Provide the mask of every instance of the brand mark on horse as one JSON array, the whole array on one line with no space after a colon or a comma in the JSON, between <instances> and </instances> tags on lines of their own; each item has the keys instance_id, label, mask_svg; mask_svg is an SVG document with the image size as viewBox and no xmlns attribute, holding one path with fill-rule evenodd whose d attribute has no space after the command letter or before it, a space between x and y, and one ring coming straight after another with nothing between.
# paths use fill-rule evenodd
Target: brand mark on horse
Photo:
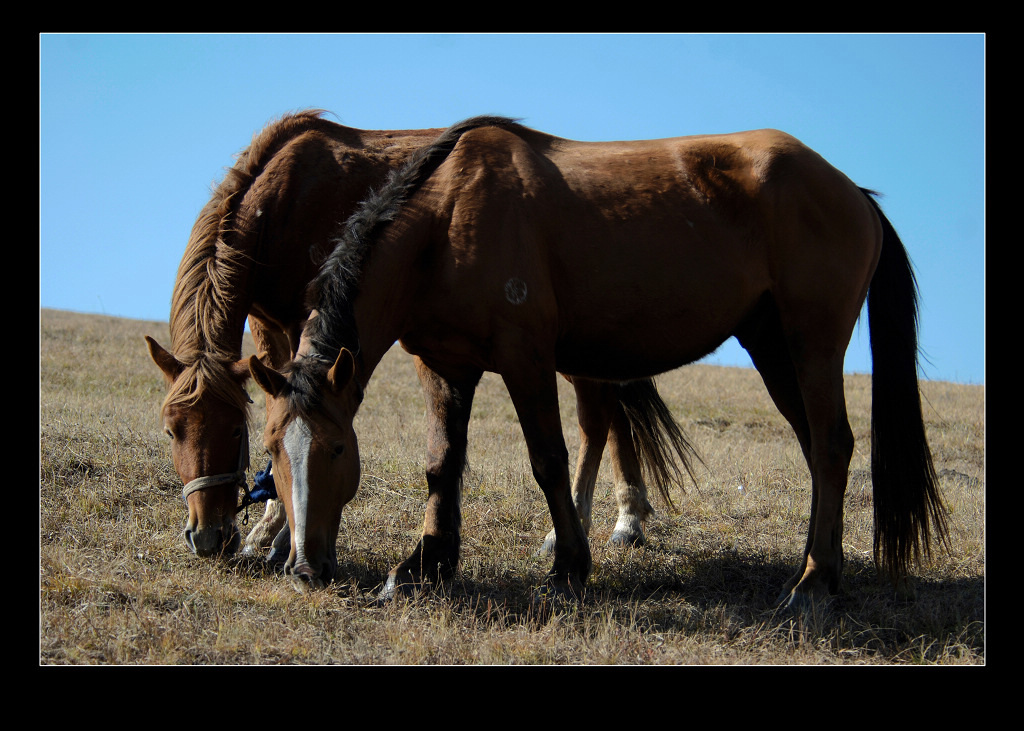
<instances>
[{"instance_id":1,"label":"brand mark on horse","mask_svg":"<svg viewBox=\"0 0 1024 731\"><path fill-rule=\"evenodd\" d=\"M527 297L527 285L523 280L516 277L512 277L505 284L504 290L507 301L514 305L520 305L524 303Z\"/></svg>"}]
</instances>

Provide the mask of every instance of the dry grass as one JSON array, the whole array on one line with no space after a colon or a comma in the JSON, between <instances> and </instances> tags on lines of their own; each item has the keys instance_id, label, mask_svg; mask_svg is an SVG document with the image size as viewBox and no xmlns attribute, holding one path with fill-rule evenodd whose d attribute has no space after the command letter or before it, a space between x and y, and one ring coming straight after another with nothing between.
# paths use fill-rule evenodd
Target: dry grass
<instances>
[{"instance_id":1,"label":"dry grass","mask_svg":"<svg viewBox=\"0 0 1024 731\"><path fill-rule=\"evenodd\" d=\"M775 613L772 603L801 553L810 505L809 478L795 439L753 371L706 366L687 367L658 380L664 397L708 464L698 487L676 497L678 512L664 510L649 526L649 544L624 552L604 547L616 515L608 468L603 468L595 500L594 567L585 602L552 617L539 616L531 602L532 590L544 577L550 561L533 555L550 526L542 495L533 482L516 417L500 379L486 375L475 400L464 502L463 556L459 575L444 590L415 602L382 606L373 603L374 590L418 539L425 496L423 404L411 360L396 348L376 372L356 424L364 464L361 491L342 517L337 581L327 589L302 596L256 561L199 559L187 552L179 535L186 516L158 416L164 385L144 346L143 333L166 342L166 325L45 310L41 313L40 454L40 663L48 664L985 664L985 449L984 387L925 382L927 428L951 517L953 552L936 555L917 575L914 597L895 596L872 568L869 460L869 376L847 377L849 407L857 444L846 505L845 592L812 617ZM564 429L571 454L578 444L572 390L566 386L561 398ZM263 466L260 430L252 438L253 466Z\"/></svg>"}]
</instances>

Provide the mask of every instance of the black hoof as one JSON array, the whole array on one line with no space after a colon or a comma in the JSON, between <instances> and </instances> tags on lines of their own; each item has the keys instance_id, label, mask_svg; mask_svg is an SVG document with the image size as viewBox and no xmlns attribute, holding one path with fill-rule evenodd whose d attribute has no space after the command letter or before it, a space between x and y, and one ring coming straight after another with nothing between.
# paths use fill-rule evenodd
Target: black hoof
<instances>
[{"instance_id":1,"label":"black hoof","mask_svg":"<svg viewBox=\"0 0 1024 731\"><path fill-rule=\"evenodd\" d=\"M626 548L635 547L640 547L646 544L646 539L643 533L631 533L623 531L617 531L612 534L607 543L609 546Z\"/></svg>"},{"instance_id":2,"label":"black hoof","mask_svg":"<svg viewBox=\"0 0 1024 731\"><path fill-rule=\"evenodd\" d=\"M564 585L558 586L549 583L536 588L533 592L530 603L531 611L538 621L547 622L554 616L568 613L578 608L582 601L583 593L582 589L574 590Z\"/></svg>"},{"instance_id":3,"label":"black hoof","mask_svg":"<svg viewBox=\"0 0 1024 731\"><path fill-rule=\"evenodd\" d=\"M378 603L387 603L398 600L410 600L422 595L425 589L423 585L416 582L408 574L399 579L399 572L393 570L388 576L384 586L377 595Z\"/></svg>"},{"instance_id":4,"label":"black hoof","mask_svg":"<svg viewBox=\"0 0 1024 731\"><path fill-rule=\"evenodd\" d=\"M291 544L289 527L286 523L274 539L271 545L271 549L266 559L269 564L274 567L278 567L284 564L287 560L290 554Z\"/></svg>"},{"instance_id":5,"label":"black hoof","mask_svg":"<svg viewBox=\"0 0 1024 731\"><path fill-rule=\"evenodd\" d=\"M778 609L806 618L813 616L821 616L828 613L835 598L831 595L817 593L813 594L802 591L793 590L778 597L776 603Z\"/></svg>"},{"instance_id":6,"label":"black hoof","mask_svg":"<svg viewBox=\"0 0 1024 731\"><path fill-rule=\"evenodd\" d=\"M281 568L287 560L291 549L285 550L280 550L275 548L270 551L265 560L273 568Z\"/></svg>"}]
</instances>

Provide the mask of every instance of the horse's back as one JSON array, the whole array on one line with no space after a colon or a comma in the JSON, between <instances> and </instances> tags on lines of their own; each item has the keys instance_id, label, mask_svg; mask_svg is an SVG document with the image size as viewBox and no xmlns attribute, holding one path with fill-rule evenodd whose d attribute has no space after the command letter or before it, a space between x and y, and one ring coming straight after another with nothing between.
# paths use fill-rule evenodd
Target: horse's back
<instances>
[{"instance_id":1,"label":"horse's back","mask_svg":"<svg viewBox=\"0 0 1024 731\"><path fill-rule=\"evenodd\" d=\"M466 132L440 170L431 197L446 225L449 265L446 275L465 308L473 297L502 312L519 326L557 339L561 371L587 376L609 352L632 353L647 366L639 373L615 372L614 377L640 377L697 359L722 344L768 295L832 302L841 299L843 325L858 311L877 257L876 231L863 195L848 179L792 136L776 130L621 142L579 142L528 131L489 127ZM509 295L509 286L523 294Z\"/></svg>"},{"instance_id":2,"label":"horse's back","mask_svg":"<svg viewBox=\"0 0 1024 731\"><path fill-rule=\"evenodd\" d=\"M557 228L563 240L582 228L600 240L637 242L638 236L675 236L680 222L693 229L702 224L735 230L744 237L763 235L765 228L795 208L824 208L834 217L837 206L850 205L859 213L870 210L857 186L815 152L789 134L772 128L716 135L698 135L648 140L601 142L576 141L533 131L487 127L466 132L447 161L445 206L458 205L475 217L483 209L517 207L530 227L544 221Z\"/></svg>"}]
</instances>

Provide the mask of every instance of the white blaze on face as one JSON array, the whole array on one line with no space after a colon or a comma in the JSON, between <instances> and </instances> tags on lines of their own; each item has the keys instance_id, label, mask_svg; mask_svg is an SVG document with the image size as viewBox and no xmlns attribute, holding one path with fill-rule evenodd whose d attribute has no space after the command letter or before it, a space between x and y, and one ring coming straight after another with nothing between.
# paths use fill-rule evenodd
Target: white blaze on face
<instances>
[{"instance_id":1,"label":"white blaze on face","mask_svg":"<svg viewBox=\"0 0 1024 731\"><path fill-rule=\"evenodd\" d=\"M291 497L295 525L294 536L298 560L304 556L304 548L305 524L307 520L308 502L308 458L312 443L312 433L306 422L300 418L295 418L286 429L283 445L289 461L292 476Z\"/></svg>"}]
</instances>

